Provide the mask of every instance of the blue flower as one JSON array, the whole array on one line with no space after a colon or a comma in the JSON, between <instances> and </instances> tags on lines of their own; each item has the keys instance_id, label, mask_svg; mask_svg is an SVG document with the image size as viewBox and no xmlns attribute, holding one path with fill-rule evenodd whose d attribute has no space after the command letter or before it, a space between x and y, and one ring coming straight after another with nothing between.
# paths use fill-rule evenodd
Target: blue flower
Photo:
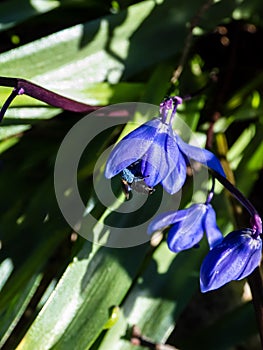
<instances>
[{"instance_id":1,"label":"blue flower","mask_svg":"<svg viewBox=\"0 0 263 350\"><path fill-rule=\"evenodd\" d=\"M111 178L118 174L125 178L124 173L128 167L130 179L137 178L142 179L148 187L152 188L160 183L168 193L173 194L180 190L184 183L186 178L186 169L188 158L195 160L214 170L225 177L221 164L215 155L207 150L190 145L184 142L173 130L171 125L173 117L175 113L175 106L169 121L168 120L168 111L171 107L171 100L174 104L174 99L170 98L162 105L160 117L152 119L131 132L122 139L113 149L106 164L105 174L106 178ZM177 105L181 100L176 100ZM136 174L132 172L136 168Z\"/></svg>"},{"instance_id":2,"label":"blue flower","mask_svg":"<svg viewBox=\"0 0 263 350\"><path fill-rule=\"evenodd\" d=\"M154 219L148 226L148 233L152 233L163 229L166 227L171 226L168 232L167 242L170 250L174 252L179 252L196 246L203 237L204 232L206 232L207 237L210 248L215 247L223 238L222 234L217 226L215 212L211 205L212 204L194 204L185 210L173 211L161 214Z\"/></svg>"},{"instance_id":3,"label":"blue flower","mask_svg":"<svg viewBox=\"0 0 263 350\"><path fill-rule=\"evenodd\" d=\"M200 274L200 281L201 291L205 292L216 289L233 280L241 280L250 274L260 264L262 253L262 242L259 235L255 235L255 231L248 228L242 230L234 231L230 233L224 238L222 242L215 246L208 254L205 258L202 264Z\"/></svg>"}]
</instances>

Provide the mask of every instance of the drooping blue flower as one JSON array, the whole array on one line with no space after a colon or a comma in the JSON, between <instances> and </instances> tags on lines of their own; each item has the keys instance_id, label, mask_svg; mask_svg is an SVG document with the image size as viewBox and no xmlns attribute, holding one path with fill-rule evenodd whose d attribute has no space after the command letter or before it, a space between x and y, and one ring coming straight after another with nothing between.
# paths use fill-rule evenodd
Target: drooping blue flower
<instances>
[{"instance_id":1,"label":"drooping blue flower","mask_svg":"<svg viewBox=\"0 0 263 350\"><path fill-rule=\"evenodd\" d=\"M254 230L248 228L242 230L234 231L230 233L224 238L222 242L215 246L208 254L203 261L200 272L200 281L201 291L205 292L220 288L220 287L233 280L240 280L248 276L260 264L262 253L262 241L257 233L256 236Z\"/></svg>"},{"instance_id":2,"label":"drooping blue flower","mask_svg":"<svg viewBox=\"0 0 263 350\"><path fill-rule=\"evenodd\" d=\"M125 137L115 146L110 155L106 165L105 174L106 178L110 178L120 173L135 163L136 163L136 171L140 170L140 176L150 188L162 183L165 189L170 193L175 193L181 188L185 181L186 175L186 164L184 159L180 153L172 130L171 125L163 123L161 119L157 118L144 124L130 133ZM171 183L170 179L174 171L177 175L177 179ZM133 173L132 166L129 170Z\"/></svg>"},{"instance_id":3,"label":"drooping blue flower","mask_svg":"<svg viewBox=\"0 0 263 350\"><path fill-rule=\"evenodd\" d=\"M182 102L179 97L167 99L161 106L161 113L160 117L152 119L131 132L122 139L113 149L106 164L105 174L106 178L111 178L118 174L125 176L124 172L129 168L129 178L133 179L130 173L134 174L134 178L138 177L144 181L146 185L152 188L160 183L168 193L173 194L180 190L184 183L186 178L186 163L189 158L199 162L219 173L223 176L225 176L224 172L220 163L216 156L207 150L190 145L184 142L172 129L172 121L178 104ZM168 115L168 111L173 107L171 116ZM137 176L132 170L136 168ZM132 166L136 163L136 167Z\"/></svg>"},{"instance_id":4,"label":"drooping blue flower","mask_svg":"<svg viewBox=\"0 0 263 350\"><path fill-rule=\"evenodd\" d=\"M167 242L170 250L174 252L179 252L193 247L199 243L203 236L204 232L206 232L207 237L210 248L215 247L218 243L222 241L223 237L216 223L216 217L215 212L211 205L212 204L194 204L186 209L163 213L156 217L148 226L148 233L152 233L156 231L162 230L167 227L171 226L168 232Z\"/></svg>"}]
</instances>

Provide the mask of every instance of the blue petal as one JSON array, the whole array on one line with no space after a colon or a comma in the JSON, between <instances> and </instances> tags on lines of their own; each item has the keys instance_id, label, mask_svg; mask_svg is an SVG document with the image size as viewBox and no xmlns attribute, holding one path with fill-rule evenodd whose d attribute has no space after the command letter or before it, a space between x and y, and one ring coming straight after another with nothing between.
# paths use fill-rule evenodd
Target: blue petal
<instances>
[{"instance_id":1,"label":"blue petal","mask_svg":"<svg viewBox=\"0 0 263 350\"><path fill-rule=\"evenodd\" d=\"M216 215L214 210L210 204L208 204L207 207L207 211L204 222L205 229L208 241L211 250L214 247L223 240L223 236L216 223Z\"/></svg>"},{"instance_id":2,"label":"blue petal","mask_svg":"<svg viewBox=\"0 0 263 350\"><path fill-rule=\"evenodd\" d=\"M174 169L178 161L178 157L179 153L178 147L170 126L163 124L162 128L159 129L159 133L155 137L154 141L149 148L142 158L141 167L141 171L147 185L153 187L166 178L169 173Z\"/></svg>"},{"instance_id":3,"label":"blue petal","mask_svg":"<svg viewBox=\"0 0 263 350\"><path fill-rule=\"evenodd\" d=\"M153 119L134 130L123 138L113 149L108 159L106 164L105 175L106 178L110 178L121 172L124 169L137 160L142 158L142 157L149 148L155 139L156 135L159 131L160 126L163 124L160 119Z\"/></svg>"},{"instance_id":4,"label":"blue petal","mask_svg":"<svg viewBox=\"0 0 263 350\"><path fill-rule=\"evenodd\" d=\"M188 157L196 161L197 161L217 172L221 175L225 177L225 174L220 162L216 156L211 152L205 149L193 146L186 143L177 135L176 136L179 149Z\"/></svg>"},{"instance_id":5,"label":"blue petal","mask_svg":"<svg viewBox=\"0 0 263 350\"><path fill-rule=\"evenodd\" d=\"M184 219L191 214L191 211L194 211L198 204L194 204L189 208L181 210L175 211L170 211L157 215L154 220L152 220L147 229L148 234L150 234L157 231L162 230L171 225Z\"/></svg>"},{"instance_id":6,"label":"blue petal","mask_svg":"<svg viewBox=\"0 0 263 350\"><path fill-rule=\"evenodd\" d=\"M249 275L260 264L261 258L262 240L258 237L256 238L252 237L253 231L249 228L244 230L236 231L232 232L225 237L221 243L220 243L211 250L205 258L202 264L200 274L200 281L201 291L204 292L216 289L233 280L239 280Z\"/></svg>"},{"instance_id":7,"label":"blue petal","mask_svg":"<svg viewBox=\"0 0 263 350\"><path fill-rule=\"evenodd\" d=\"M188 213L184 220L178 222L172 226L168 233L167 241L169 249L174 252L179 252L193 247L202 239L204 231L203 224L203 219L206 212L206 204L199 204L193 206L189 208Z\"/></svg>"},{"instance_id":8,"label":"blue petal","mask_svg":"<svg viewBox=\"0 0 263 350\"><path fill-rule=\"evenodd\" d=\"M175 167L165 179L161 182L164 188L168 193L173 194L179 191L182 187L185 182L186 176L186 163L184 158L182 154L180 152L179 155L178 161Z\"/></svg>"}]
</instances>

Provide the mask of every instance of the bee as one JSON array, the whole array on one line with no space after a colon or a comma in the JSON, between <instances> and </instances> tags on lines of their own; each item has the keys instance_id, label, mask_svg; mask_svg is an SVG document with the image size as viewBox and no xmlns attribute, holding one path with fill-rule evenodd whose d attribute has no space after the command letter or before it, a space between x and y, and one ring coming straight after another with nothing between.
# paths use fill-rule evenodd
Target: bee
<instances>
[{"instance_id":1,"label":"bee","mask_svg":"<svg viewBox=\"0 0 263 350\"><path fill-rule=\"evenodd\" d=\"M139 174L135 167L133 170L134 166L134 165L132 165L127 168L123 169L122 174L121 172L121 177L123 188L124 193L127 200L130 198L130 192L133 190L139 193L146 194L152 194L155 190L154 188L147 185L144 180L146 178ZM136 162L135 164L136 167Z\"/></svg>"}]
</instances>

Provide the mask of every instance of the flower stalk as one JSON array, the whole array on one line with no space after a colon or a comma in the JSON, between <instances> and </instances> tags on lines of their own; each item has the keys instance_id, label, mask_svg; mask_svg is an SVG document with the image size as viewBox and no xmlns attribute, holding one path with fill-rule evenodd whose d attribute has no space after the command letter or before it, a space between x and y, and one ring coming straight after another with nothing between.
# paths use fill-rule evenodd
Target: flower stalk
<instances>
[{"instance_id":1,"label":"flower stalk","mask_svg":"<svg viewBox=\"0 0 263 350\"><path fill-rule=\"evenodd\" d=\"M8 97L0 110L0 122L1 122L8 108L12 102L19 93L17 88L14 88L11 93Z\"/></svg>"},{"instance_id":2,"label":"flower stalk","mask_svg":"<svg viewBox=\"0 0 263 350\"><path fill-rule=\"evenodd\" d=\"M99 108L100 107L93 106L80 102L74 100L66 97L44 88L36 84L31 82L24 79L8 77L4 77L0 76L0 86L12 87L14 88L9 97L8 97L0 111L0 123L3 118L7 109L16 96L24 94L39 100L48 104L55 107L74 112L79 113L89 113Z\"/></svg>"},{"instance_id":3,"label":"flower stalk","mask_svg":"<svg viewBox=\"0 0 263 350\"><path fill-rule=\"evenodd\" d=\"M252 229L256 231L258 235L262 233L262 221L256 209L250 201L239 191L237 187L236 187L225 177L211 169L210 170L210 171L215 178L236 198L243 206L247 210L251 217L251 221Z\"/></svg>"}]
</instances>

